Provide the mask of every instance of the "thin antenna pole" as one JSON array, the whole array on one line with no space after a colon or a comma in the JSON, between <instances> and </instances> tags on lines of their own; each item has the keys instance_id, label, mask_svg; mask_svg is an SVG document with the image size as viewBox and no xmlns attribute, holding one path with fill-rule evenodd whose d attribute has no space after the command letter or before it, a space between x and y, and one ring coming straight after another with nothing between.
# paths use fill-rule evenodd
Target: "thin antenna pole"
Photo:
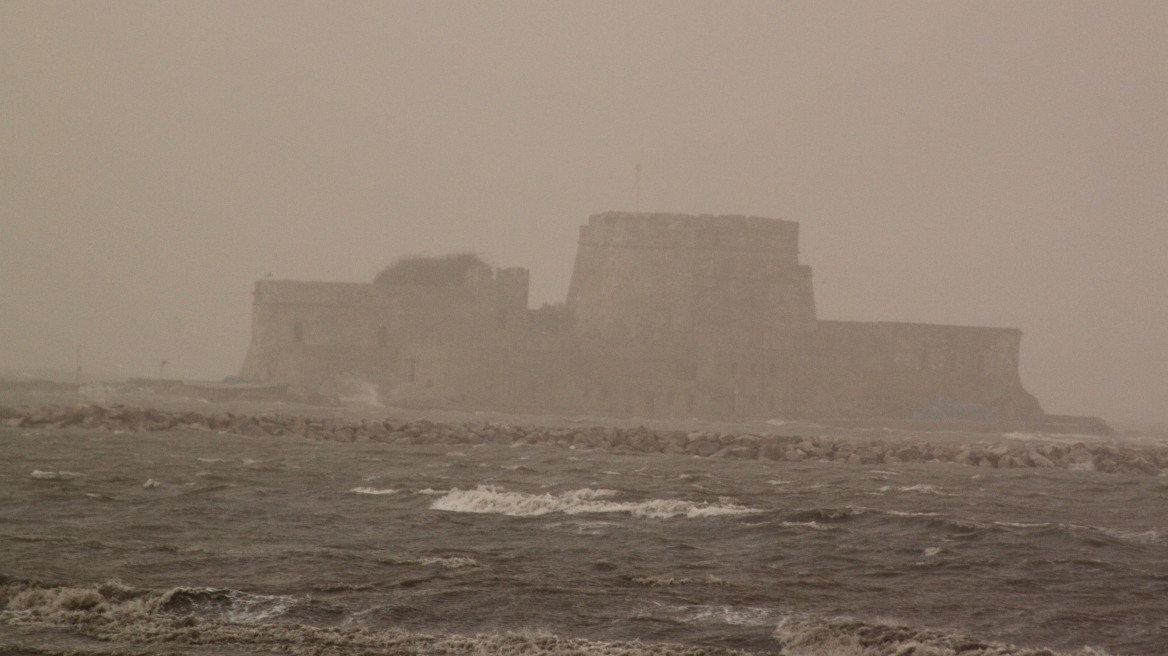
<instances>
[{"instance_id":1,"label":"thin antenna pole","mask_svg":"<svg viewBox=\"0 0 1168 656\"><path fill-rule=\"evenodd\" d=\"M79 387L82 368L81 365L81 346L82 345L78 344L76 350L75 382Z\"/></svg>"},{"instance_id":2,"label":"thin antenna pole","mask_svg":"<svg viewBox=\"0 0 1168 656\"><path fill-rule=\"evenodd\" d=\"M641 166L639 162L635 166L635 181L636 195L635 208L637 212L639 212L640 204L640 193L641 171Z\"/></svg>"}]
</instances>

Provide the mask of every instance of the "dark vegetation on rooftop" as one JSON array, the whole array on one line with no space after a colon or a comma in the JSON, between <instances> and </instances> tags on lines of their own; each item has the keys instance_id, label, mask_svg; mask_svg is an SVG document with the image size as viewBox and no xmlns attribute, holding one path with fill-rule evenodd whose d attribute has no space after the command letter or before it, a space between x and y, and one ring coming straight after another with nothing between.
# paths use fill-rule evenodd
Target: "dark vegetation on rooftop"
<instances>
[{"instance_id":1,"label":"dark vegetation on rooftop","mask_svg":"<svg viewBox=\"0 0 1168 656\"><path fill-rule=\"evenodd\" d=\"M472 252L450 254L442 257L406 256L382 270L374 279L375 284L392 285L460 286L466 283L467 272L472 269L484 268L488 266L478 255Z\"/></svg>"}]
</instances>

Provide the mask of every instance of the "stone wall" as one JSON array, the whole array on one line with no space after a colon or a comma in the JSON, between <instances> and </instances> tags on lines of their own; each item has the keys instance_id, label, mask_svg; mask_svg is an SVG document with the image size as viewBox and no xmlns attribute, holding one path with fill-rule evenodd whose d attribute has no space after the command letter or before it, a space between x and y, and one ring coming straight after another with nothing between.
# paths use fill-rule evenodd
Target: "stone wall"
<instances>
[{"instance_id":1,"label":"stone wall","mask_svg":"<svg viewBox=\"0 0 1168 656\"><path fill-rule=\"evenodd\" d=\"M957 419L986 420L1031 418L1042 414L1037 400L1023 389L1018 372L1021 331L1014 329L918 324L912 323L819 321L815 330L806 335L807 342L796 383L798 414L806 416L851 417L898 417L931 420Z\"/></svg>"},{"instance_id":2,"label":"stone wall","mask_svg":"<svg viewBox=\"0 0 1168 656\"><path fill-rule=\"evenodd\" d=\"M240 376L252 380L289 384L317 391L341 380L354 379L376 386L387 400L437 401L462 398L480 352L523 339L527 309L527 274L525 270L499 270L490 275L477 274L462 286L379 285L370 283L326 283L266 280L255 283L252 339Z\"/></svg>"}]
</instances>

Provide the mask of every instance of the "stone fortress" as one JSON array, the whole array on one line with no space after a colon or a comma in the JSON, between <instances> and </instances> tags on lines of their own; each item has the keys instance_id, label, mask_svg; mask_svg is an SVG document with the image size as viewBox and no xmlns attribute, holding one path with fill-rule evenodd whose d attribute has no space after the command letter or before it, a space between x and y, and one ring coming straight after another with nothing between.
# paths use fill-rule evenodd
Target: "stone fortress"
<instances>
[{"instance_id":1,"label":"stone fortress","mask_svg":"<svg viewBox=\"0 0 1168 656\"><path fill-rule=\"evenodd\" d=\"M711 419L814 418L995 422L1045 422L1075 419L1046 416L1019 380L1020 330L889 322L823 321L816 317L811 268L798 262L798 223L757 217L610 212L593 216L583 225L566 304L528 309L528 270L521 268L492 269L472 257L454 280L441 283L338 283L261 280L255 286L252 341L240 374L245 379L325 392L345 381L371 384L385 404Z\"/></svg>"}]
</instances>

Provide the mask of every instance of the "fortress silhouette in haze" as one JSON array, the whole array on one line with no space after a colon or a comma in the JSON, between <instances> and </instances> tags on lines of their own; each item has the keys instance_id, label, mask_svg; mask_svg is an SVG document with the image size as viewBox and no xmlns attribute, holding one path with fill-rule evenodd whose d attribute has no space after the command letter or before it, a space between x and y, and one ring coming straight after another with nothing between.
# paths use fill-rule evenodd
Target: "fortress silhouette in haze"
<instances>
[{"instance_id":1,"label":"fortress silhouette in haze","mask_svg":"<svg viewBox=\"0 0 1168 656\"><path fill-rule=\"evenodd\" d=\"M996 422L1073 420L1044 415L1037 400L1023 388L1019 375L1019 329L890 322L823 321L816 316L811 269L798 260L798 223L759 217L610 212L592 216L582 228L566 304L528 309L528 271L523 268L491 268L472 255L403 260L369 284L261 280L255 286L252 341L240 374L247 379L323 392L354 379L373 386L383 403L599 414L722 419L779 417Z\"/></svg>"}]
</instances>

